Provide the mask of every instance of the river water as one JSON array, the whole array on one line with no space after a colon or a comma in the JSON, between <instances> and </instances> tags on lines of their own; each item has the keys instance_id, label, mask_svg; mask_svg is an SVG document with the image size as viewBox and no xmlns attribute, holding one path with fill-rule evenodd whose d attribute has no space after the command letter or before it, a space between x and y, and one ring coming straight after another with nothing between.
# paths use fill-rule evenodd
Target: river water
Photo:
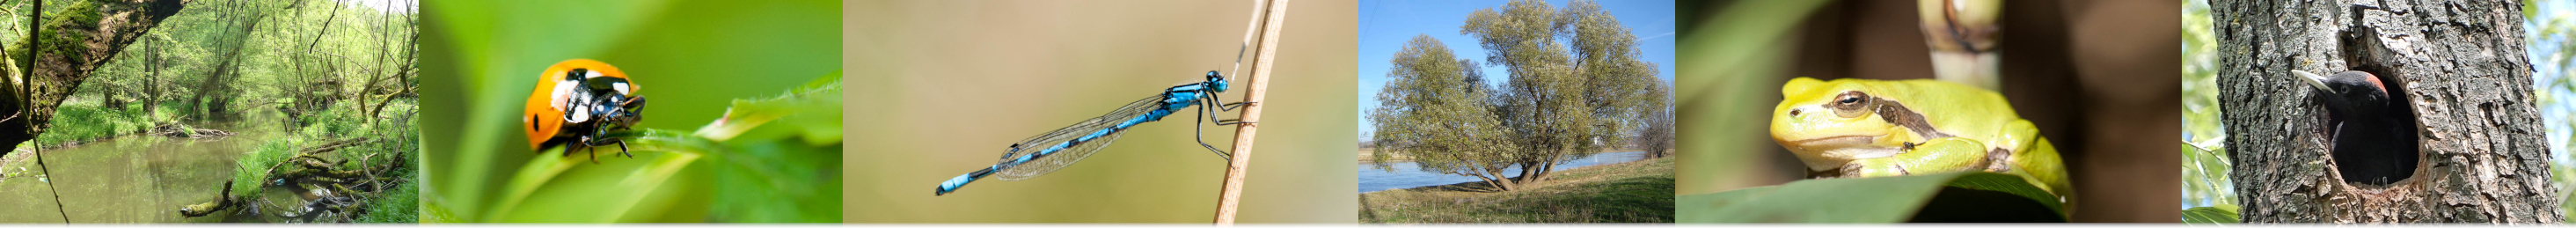
<instances>
[{"instance_id":1,"label":"river water","mask_svg":"<svg viewBox=\"0 0 2576 228\"><path fill-rule=\"evenodd\" d=\"M1453 184L1465 182L1483 181L1477 177L1442 174L1420 170L1414 162L1398 162L1389 165L1396 170L1392 172L1376 169L1375 165L1364 163L1359 165L1357 176L1358 192L1364 193L1384 190ZM1620 163L1645 159L1643 151L1631 151L1629 152L1607 152L1595 154L1589 157L1558 165L1558 171L1594 165ZM1506 172L1518 172L1519 168L1511 168Z\"/></svg>"},{"instance_id":2,"label":"river water","mask_svg":"<svg viewBox=\"0 0 2576 228\"><path fill-rule=\"evenodd\" d=\"M253 130L230 127L215 127L240 134L216 139L194 139L131 135L66 148L48 149L44 154L45 166L50 168L50 176L41 176L35 157L23 150L9 154L10 161L0 166L7 178L0 178L0 223L56 223L68 216L72 222L93 223L244 222L240 219L222 215L183 219L176 211L183 206L210 201L221 191L221 184L233 177L237 158L250 152L260 144L281 135L265 126ZM53 192L48 190L47 180L60 193L61 209L70 213L58 213ZM291 194L280 191L271 195ZM239 212L237 208L223 214Z\"/></svg>"}]
</instances>

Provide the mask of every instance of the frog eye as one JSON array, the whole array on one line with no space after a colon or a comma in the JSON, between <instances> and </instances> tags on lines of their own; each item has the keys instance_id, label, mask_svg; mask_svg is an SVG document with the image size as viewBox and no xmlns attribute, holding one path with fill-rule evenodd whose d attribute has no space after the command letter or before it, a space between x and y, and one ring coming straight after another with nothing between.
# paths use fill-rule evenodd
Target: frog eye
<instances>
[{"instance_id":1,"label":"frog eye","mask_svg":"<svg viewBox=\"0 0 2576 228\"><path fill-rule=\"evenodd\" d=\"M1857 117L1870 111L1866 109L1871 106L1873 98L1867 94L1859 91L1848 91L1839 95L1834 99L1834 103L1827 105L1832 108L1837 116L1848 118Z\"/></svg>"}]
</instances>

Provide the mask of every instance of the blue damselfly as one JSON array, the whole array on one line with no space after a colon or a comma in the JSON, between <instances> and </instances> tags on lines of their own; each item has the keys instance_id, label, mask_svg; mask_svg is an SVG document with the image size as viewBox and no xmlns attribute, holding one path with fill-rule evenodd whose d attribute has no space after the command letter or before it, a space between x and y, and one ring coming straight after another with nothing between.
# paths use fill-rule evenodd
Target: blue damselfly
<instances>
[{"instance_id":1,"label":"blue damselfly","mask_svg":"<svg viewBox=\"0 0 2576 228\"><path fill-rule=\"evenodd\" d=\"M1227 90L1228 80L1216 71L1208 71L1206 81L1173 86L1155 95L1133 102L1114 110L1108 114L1026 139L1010 146L997 164L947 180L938 186L935 195L942 195L952 192L966 184L990 176L1009 181L1024 180L1056 171L1081 160L1110 144L1129 128L1144 122L1153 122L1192 106L1199 106L1201 117L1193 119L1194 127L1204 127L1195 122L1208 119L1216 125L1230 125L1246 123L1233 120L1215 120L1215 111L1230 111L1247 103L1223 103L1215 94ZM1206 143L1201 139L1199 144L1221 158L1230 160L1229 154ZM1203 104L1217 104L1214 110ZM1194 132L1194 139L1200 134Z\"/></svg>"}]
</instances>

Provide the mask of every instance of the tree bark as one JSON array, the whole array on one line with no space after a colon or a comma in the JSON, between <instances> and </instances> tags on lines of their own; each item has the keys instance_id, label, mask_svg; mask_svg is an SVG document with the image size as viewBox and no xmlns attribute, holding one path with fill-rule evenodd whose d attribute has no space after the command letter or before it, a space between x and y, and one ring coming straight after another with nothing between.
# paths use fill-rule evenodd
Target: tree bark
<instances>
[{"instance_id":1,"label":"tree bark","mask_svg":"<svg viewBox=\"0 0 2576 228\"><path fill-rule=\"evenodd\" d=\"M2563 218L2548 169L2549 153L2533 100L2531 69L2525 58L2521 10L2516 2L2471 0L2264 1L2217 0L2210 3L2222 70L2218 76L2232 168L2232 180L2238 189L2242 218L2248 222L2299 222L2366 223L2423 222L2559 223ZM2378 74L2415 117L2420 162L2408 177L2383 186L2346 182L2330 157L2328 127L2320 94L2296 78L2291 69L2326 75L2351 69Z\"/></svg>"},{"instance_id":2,"label":"tree bark","mask_svg":"<svg viewBox=\"0 0 2576 228\"><path fill-rule=\"evenodd\" d=\"M46 128L57 106L74 91L97 68L111 59L127 45L136 41L163 20L184 9L185 0L121 0L117 1L81 2L57 15L45 15L36 37L23 39L19 50L33 50L34 54L10 64L31 68L33 77L12 77L5 87L0 87L0 98L10 99L0 102L0 116L11 116L0 122L0 126L23 127L23 131L0 130L0 145L15 145L32 139ZM0 151L0 155L6 155L10 151Z\"/></svg>"}]
</instances>

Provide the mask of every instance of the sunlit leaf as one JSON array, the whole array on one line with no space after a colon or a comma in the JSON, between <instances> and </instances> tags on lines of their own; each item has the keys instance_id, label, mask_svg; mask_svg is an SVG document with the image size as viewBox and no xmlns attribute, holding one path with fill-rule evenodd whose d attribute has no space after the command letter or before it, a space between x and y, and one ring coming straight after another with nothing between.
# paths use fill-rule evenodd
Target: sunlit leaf
<instances>
[{"instance_id":1,"label":"sunlit leaf","mask_svg":"<svg viewBox=\"0 0 2576 228\"><path fill-rule=\"evenodd\" d=\"M2221 205L2210 207L2201 207L2191 208L2183 211L2183 222L2190 224L2226 224L2241 223L2237 206L2233 205Z\"/></svg>"}]
</instances>

